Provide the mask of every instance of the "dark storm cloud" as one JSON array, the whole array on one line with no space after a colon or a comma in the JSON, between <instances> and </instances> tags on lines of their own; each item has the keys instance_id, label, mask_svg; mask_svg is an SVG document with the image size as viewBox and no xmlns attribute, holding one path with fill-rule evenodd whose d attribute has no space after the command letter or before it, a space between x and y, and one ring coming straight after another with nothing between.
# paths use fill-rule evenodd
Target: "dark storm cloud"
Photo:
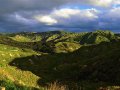
<instances>
[{"instance_id":1,"label":"dark storm cloud","mask_svg":"<svg viewBox=\"0 0 120 90\"><path fill-rule=\"evenodd\" d=\"M120 4L120 0L0 0L0 31L10 32L23 31L42 31L60 29L64 29L72 31L83 31L99 29L103 29L118 30L120 29L119 23L120 19L120 8L118 7L114 8L113 6L117 6ZM79 5L79 9L77 6L77 9L69 8L70 5L73 5L73 7L76 7L76 4ZM83 8L81 10L81 5L85 6L83 7L90 6L91 8L88 7L87 9ZM98 10L101 8L105 8L105 10ZM69 9L65 9L64 6L67 6L68 8ZM99 7L99 9L97 8L95 7Z\"/></svg>"},{"instance_id":2,"label":"dark storm cloud","mask_svg":"<svg viewBox=\"0 0 120 90\"><path fill-rule=\"evenodd\" d=\"M77 3L78 4L83 4L97 6L108 6L115 3L118 3L119 0L94 0L94 3L93 0L0 0L0 14L4 13L17 11L22 10L37 10L35 9L40 10L47 10L52 9L58 7L62 5L71 4Z\"/></svg>"}]
</instances>

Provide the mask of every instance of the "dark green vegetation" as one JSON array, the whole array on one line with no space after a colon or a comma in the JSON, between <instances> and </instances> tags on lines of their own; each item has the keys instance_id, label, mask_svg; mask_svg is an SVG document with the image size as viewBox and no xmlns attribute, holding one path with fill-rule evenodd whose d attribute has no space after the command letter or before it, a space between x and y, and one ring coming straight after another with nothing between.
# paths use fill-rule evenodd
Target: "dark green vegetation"
<instances>
[{"instance_id":1,"label":"dark green vegetation","mask_svg":"<svg viewBox=\"0 0 120 90\"><path fill-rule=\"evenodd\" d=\"M27 90L34 89L38 89L42 90L41 86L42 87L45 87L51 83L55 82L56 81L60 83L60 85L65 85L71 90L97 90L101 87L108 88L111 90L117 90L114 88L120 88L118 87L114 87L120 85L120 69L119 71L120 65L120 35L109 31L99 31L101 30L93 32L77 33L76 33L61 31L56 31L37 33L30 33L26 32L11 34L1 34L0 37L0 55L1 53L0 60L0 80L1 80L0 84L5 87L9 88L13 87L16 90L20 89L21 90ZM10 86L6 84L10 82Z\"/></svg>"}]
</instances>

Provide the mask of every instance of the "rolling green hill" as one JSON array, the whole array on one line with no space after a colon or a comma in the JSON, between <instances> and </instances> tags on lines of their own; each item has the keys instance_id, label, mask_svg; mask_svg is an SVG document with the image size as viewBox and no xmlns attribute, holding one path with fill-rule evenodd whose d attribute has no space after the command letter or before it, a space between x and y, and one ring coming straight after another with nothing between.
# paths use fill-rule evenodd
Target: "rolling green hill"
<instances>
[{"instance_id":1,"label":"rolling green hill","mask_svg":"<svg viewBox=\"0 0 120 90\"><path fill-rule=\"evenodd\" d=\"M43 88L45 88L50 84L57 81L60 85L64 85L71 90L98 90L99 87L108 88L111 90L118 90L115 88L119 88L120 82L120 69L119 71L120 65L120 36L119 34L115 34L112 32L99 30L94 32L77 33L61 31L55 31L36 33L25 32L8 34L1 34L0 37L0 86L4 86L5 87L9 90L10 88L9 83L11 85L13 89L18 90L18 89L23 90L32 90L36 89L41 90L47 90ZM51 89L46 89L49 90Z\"/></svg>"}]
</instances>

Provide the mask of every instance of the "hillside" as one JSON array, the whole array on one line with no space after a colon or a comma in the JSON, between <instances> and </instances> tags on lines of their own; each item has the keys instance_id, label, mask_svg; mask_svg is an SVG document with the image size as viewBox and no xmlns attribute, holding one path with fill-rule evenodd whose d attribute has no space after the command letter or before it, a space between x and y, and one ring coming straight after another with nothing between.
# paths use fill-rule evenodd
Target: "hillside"
<instances>
[{"instance_id":1,"label":"hillside","mask_svg":"<svg viewBox=\"0 0 120 90\"><path fill-rule=\"evenodd\" d=\"M62 85L67 85L67 87L71 90L81 90L82 87L85 90L99 90L97 89L101 87L108 88L114 88L109 90L116 90L115 87L113 86L119 86L120 84L120 69L119 71L120 66L119 62L120 56L119 57L120 51L120 36L119 34L115 34L112 32L99 30L94 32L77 33L61 31L56 31L37 33L30 33L26 32L7 34L1 34L0 37L0 51L1 55L0 60L0 81L1 79L0 85L5 86L7 87L6 83L10 83L14 86L11 88L17 88L15 89L21 88L23 88L19 90L24 90L24 88L29 89L27 90L33 89L37 89L41 90L48 85L53 82L57 81ZM8 89L9 90L10 86L8 86Z\"/></svg>"}]
</instances>

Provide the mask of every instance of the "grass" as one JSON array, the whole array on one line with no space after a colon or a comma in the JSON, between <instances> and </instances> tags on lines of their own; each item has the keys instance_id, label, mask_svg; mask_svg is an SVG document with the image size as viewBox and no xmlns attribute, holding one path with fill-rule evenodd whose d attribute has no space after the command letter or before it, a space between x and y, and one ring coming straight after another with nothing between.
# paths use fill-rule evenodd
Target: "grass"
<instances>
[{"instance_id":1,"label":"grass","mask_svg":"<svg viewBox=\"0 0 120 90\"><path fill-rule=\"evenodd\" d=\"M60 42L54 45L56 46L54 48L56 53L63 53L61 52L65 53L66 51L66 53L75 51L76 50L80 48L82 46L78 43L66 42Z\"/></svg>"},{"instance_id":2,"label":"grass","mask_svg":"<svg viewBox=\"0 0 120 90\"><path fill-rule=\"evenodd\" d=\"M10 66L8 65L13 59L21 57L29 56L33 55L37 55L39 54L31 50L22 51L24 50L17 48L5 45L2 45L1 43L0 48L0 79L2 80L9 79L15 82L18 82L29 87L29 86L38 87L39 87L36 82L38 82L36 81L40 78L39 77L35 75L28 71L22 71L18 69L15 67Z\"/></svg>"},{"instance_id":3,"label":"grass","mask_svg":"<svg viewBox=\"0 0 120 90\"><path fill-rule=\"evenodd\" d=\"M120 49L119 51L120 45L119 41L120 42L113 33L108 32L95 31L97 32L91 33L75 33L59 32L37 33L30 33L16 34L5 36L0 36L0 76L1 86L5 87L9 90L8 88L13 88L16 90L29 90L32 88L42 90L82 90L80 89L87 90L96 90L100 88L100 87L105 88L109 88L112 90L119 87L119 79L120 81L119 74L119 59ZM83 45L79 45L82 41ZM112 41L113 37L115 39ZM43 52L40 51L43 49ZM117 83L114 82L116 81Z\"/></svg>"},{"instance_id":4,"label":"grass","mask_svg":"<svg viewBox=\"0 0 120 90\"><path fill-rule=\"evenodd\" d=\"M48 84L57 80L58 81L62 82L63 86L64 84L70 87L73 86L75 88L74 83L76 83L80 82L80 84L77 84L77 88L78 86L80 89L79 85L82 84L84 88L98 88L98 86L100 86L99 82L103 81L104 82L109 86L110 84L113 85L118 85L119 83L119 75L120 73L116 73L117 72L119 72L120 71L116 68L119 68L119 59L120 49L119 51L120 44L119 42L115 42L107 43L109 42L105 42L97 45L85 46L84 46L79 49L76 51L71 53L57 54L48 54L40 56L37 56L36 60L34 56L30 56L21 58L18 58L14 60L9 64L15 66L20 69L26 71L30 71L36 75L40 77L41 77L38 81L38 82L40 85L44 85ZM90 80L89 83L81 83L81 80L82 82L84 81L88 82L88 81L85 80ZM29 61L30 60L32 60L33 64ZM97 90L95 89L90 89L93 90ZM14 62L15 64L15 65L13 64ZM75 90L77 90L76 89L72 89ZM116 74L114 74L115 72ZM71 84L72 81L72 85ZM90 87L89 85L90 83ZM114 53L115 52L117 53ZM95 84L96 83L98 84ZM85 89L86 90L88 89Z\"/></svg>"},{"instance_id":5,"label":"grass","mask_svg":"<svg viewBox=\"0 0 120 90\"><path fill-rule=\"evenodd\" d=\"M12 39L19 42L34 42L41 41L41 36L35 36L31 37L31 36L20 35L16 35L9 38L11 38Z\"/></svg>"},{"instance_id":6,"label":"grass","mask_svg":"<svg viewBox=\"0 0 120 90\"><path fill-rule=\"evenodd\" d=\"M68 90L67 86L63 85L61 85L57 82L53 82L55 83L51 83L47 88L47 90Z\"/></svg>"}]
</instances>

